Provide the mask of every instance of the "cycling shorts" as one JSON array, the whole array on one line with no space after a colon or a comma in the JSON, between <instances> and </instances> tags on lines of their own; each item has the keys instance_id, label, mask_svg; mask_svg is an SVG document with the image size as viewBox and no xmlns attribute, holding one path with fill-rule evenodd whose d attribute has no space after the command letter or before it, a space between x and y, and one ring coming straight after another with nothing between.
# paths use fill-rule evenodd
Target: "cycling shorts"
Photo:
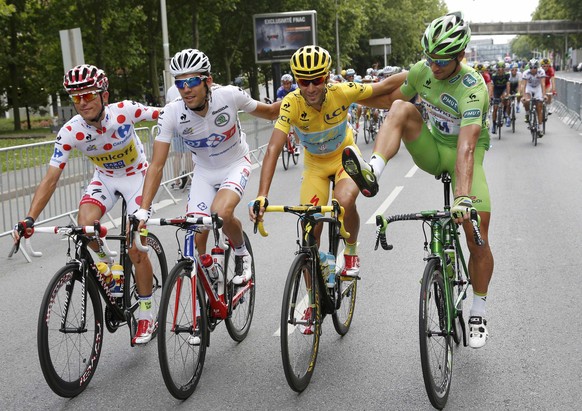
<instances>
[{"instance_id":1,"label":"cycling shorts","mask_svg":"<svg viewBox=\"0 0 582 411\"><path fill-rule=\"evenodd\" d=\"M314 155L306 150L304 152L304 167L302 175L302 182L300 190L300 204L310 204L318 206L323 205L327 205L330 198L330 177L333 177L336 184L343 179L350 178L344 170L342 164L342 152L344 147L351 145L355 147L359 150L353 141L352 136L346 138L340 148L331 153L324 155Z\"/></svg>"},{"instance_id":2,"label":"cycling shorts","mask_svg":"<svg viewBox=\"0 0 582 411\"><path fill-rule=\"evenodd\" d=\"M252 170L250 159L245 156L237 161L221 168L208 169L196 164L193 171L192 180L194 182L191 186L187 207L187 214L191 215L210 216L212 203L218 191L223 189L227 189L232 191L242 198Z\"/></svg>"},{"instance_id":3,"label":"cycling shorts","mask_svg":"<svg viewBox=\"0 0 582 411\"><path fill-rule=\"evenodd\" d=\"M500 98L503 96L504 96L506 89L505 87L501 88L494 88L493 91L493 97L496 98Z\"/></svg>"},{"instance_id":4,"label":"cycling shorts","mask_svg":"<svg viewBox=\"0 0 582 411\"><path fill-rule=\"evenodd\" d=\"M456 158L457 156L456 147L449 147L436 141L432 135L426 124L423 124L420 136L415 140L411 142L405 142L405 146L410 153L416 165L421 169L430 174L437 176L446 171L452 176L452 187L454 187L456 179L455 172ZM476 146L474 154L474 162L472 188L470 194L474 206L478 211L487 212L491 212L490 195L483 166L484 155L486 151L484 147Z\"/></svg>"},{"instance_id":5,"label":"cycling shorts","mask_svg":"<svg viewBox=\"0 0 582 411\"><path fill-rule=\"evenodd\" d=\"M128 214L133 214L140 208L142 197L142 191L145 178L146 170L140 172L132 175L117 177L108 176L97 170L96 170L80 202L80 205L89 203L97 206L101 208L102 215L110 211L116 203L120 196L124 198L126 202Z\"/></svg>"},{"instance_id":6,"label":"cycling shorts","mask_svg":"<svg viewBox=\"0 0 582 411\"><path fill-rule=\"evenodd\" d=\"M530 94L532 99L541 100L543 99L542 93L542 89L541 85L540 85L536 87L531 87L527 84L525 91L526 94Z\"/></svg>"}]
</instances>

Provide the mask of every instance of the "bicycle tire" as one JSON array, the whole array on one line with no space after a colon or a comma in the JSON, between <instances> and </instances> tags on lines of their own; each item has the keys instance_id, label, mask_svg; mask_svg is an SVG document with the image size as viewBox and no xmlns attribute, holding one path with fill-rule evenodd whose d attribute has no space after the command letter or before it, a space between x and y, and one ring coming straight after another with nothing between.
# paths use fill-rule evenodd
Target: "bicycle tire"
<instances>
[{"instance_id":1,"label":"bicycle tire","mask_svg":"<svg viewBox=\"0 0 582 411\"><path fill-rule=\"evenodd\" d=\"M288 170L289 166L289 158L291 154L290 153L287 146L288 144L287 142L283 147L283 149L281 153L282 162L284 170Z\"/></svg>"},{"instance_id":2,"label":"bicycle tire","mask_svg":"<svg viewBox=\"0 0 582 411\"><path fill-rule=\"evenodd\" d=\"M500 141L501 137L502 129L504 124L503 123L503 118L504 120L503 113L503 107L501 103L499 105L497 116L497 121L498 131L497 129L498 134L498 138Z\"/></svg>"},{"instance_id":3,"label":"bicycle tire","mask_svg":"<svg viewBox=\"0 0 582 411\"><path fill-rule=\"evenodd\" d=\"M297 165L299 157L300 156L296 154L298 149L297 146L297 145L294 141L292 142L293 150L292 160L295 166L296 165Z\"/></svg>"},{"instance_id":4,"label":"bicycle tire","mask_svg":"<svg viewBox=\"0 0 582 411\"><path fill-rule=\"evenodd\" d=\"M452 375L453 354L452 337L446 330L447 318L445 297L444 282L441 268L438 260L430 259L426 265L423 276L420 295L419 312L419 335L421 363L426 392L432 405L438 409L442 409L446 404L450 390Z\"/></svg>"},{"instance_id":5,"label":"bicycle tire","mask_svg":"<svg viewBox=\"0 0 582 411\"><path fill-rule=\"evenodd\" d=\"M363 128L364 140L367 145L370 141L370 137L369 132L370 134L369 127L370 120L367 113L365 116L364 114L364 121Z\"/></svg>"},{"instance_id":6,"label":"bicycle tire","mask_svg":"<svg viewBox=\"0 0 582 411\"><path fill-rule=\"evenodd\" d=\"M515 105L515 101L514 101L511 106L511 116L512 132L515 133L516 116L516 112L515 111L516 109Z\"/></svg>"},{"instance_id":7,"label":"bicycle tire","mask_svg":"<svg viewBox=\"0 0 582 411\"><path fill-rule=\"evenodd\" d=\"M530 115L531 120L531 124L530 129L532 137L532 142L534 146L537 146L538 132L537 111L535 105Z\"/></svg>"},{"instance_id":8,"label":"bicycle tire","mask_svg":"<svg viewBox=\"0 0 582 411\"><path fill-rule=\"evenodd\" d=\"M86 280L86 298L84 306L81 298L83 289L81 280L83 276L77 263L70 263L59 270L52 278L44 294L39 313L37 332L37 346L41 369L48 385L56 394L62 397L75 397L85 390L94 375L100 359L104 328L102 307L100 297L95 283L88 278ZM61 324L64 319L68 332L61 332ZM82 313L85 308L85 324L82 328ZM82 329L80 332L71 332L75 329ZM66 320L62 317L66 311Z\"/></svg>"},{"instance_id":9,"label":"bicycle tire","mask_svg":"<svg viewBox=\"0 0 582 411\"><path fill-rule=\"evenodd\" d=\"M357 279L352 277L342 277L336 275L337 299L336 309L332 316L334 327L337 333L342 336L348 332L353 318L355 307L357 292ZM338 266L342 266L345 264L338 264Z\"/></svg>"},{"instance_id":10,"label":"bicycle tire","mask_svg":"<svg viewBox=\"0 0 582 411\"><path fill-rule=\"evenodd\" d=\"M302 392L309 384L316 364L321 330L321 322L322 318L318 283L315 277L310 256L305 253L300 253L295 258L292 264L286 280L282 304L280 328L282 362L286 379L290 387L297 392ZM312 323L307 323L302 319L308 307L312 309ZM305 277L309 278L313 287L310 292ZM310 333L301 328L310 325L313 327ZM314 300L310 303L310 294Z\"/></svg>"},{"instance_id":11,"label":"bicycle tire","mask_svg":"<svg viewBox=\"0 0 582 411\"><path fill-rule=\"evenodd\" d=\"M240 342L244 340L249 332L253 317L255 302L255 291L256 283L254 257L250 241L246 233L243 231L243 235L246 247L252 259L251 268L252 272L251 281L251 286L232 308L232 312L230 316L225 319L225 325L230 336L235 341ZM235 260L233 247L231 246L225 252L225 268L227 272L227 278L230 285L226 288L231 292L236 292L237 286L231 285L232 279L235 275Z\"/></svg>"},{"instance_id":12,"label":"bicycle tire","mask_svg":"<svg viewBox=\"0 0 582 411\"><path fill-rule=\"evenodd\" d=\"M192 276L197 276L191 260L180 260L171 271L164 286L160 303L159 320L158 356L164 382L169 392L176 398L182 400L189 398L196 388L202 374L209 335L204 292L200 283L196 277L196 308L192 307L193 301ZM200 339L198 345L190 341L195 335ZM197 315L198 333L194 324L194 310Z\"/></svg>"},{"instance_id":13,"label":"bicycle tire","mask_svg":"<svg viewBox=\"0 0 582 411\"><path fill-rule=\"evenodd\" d=\"M543 134L545 135L546 131L547 113L547 106L545 102L544 102L542 106L542 114L543 118L542 129Z\"/></svg>"}]
</instances>

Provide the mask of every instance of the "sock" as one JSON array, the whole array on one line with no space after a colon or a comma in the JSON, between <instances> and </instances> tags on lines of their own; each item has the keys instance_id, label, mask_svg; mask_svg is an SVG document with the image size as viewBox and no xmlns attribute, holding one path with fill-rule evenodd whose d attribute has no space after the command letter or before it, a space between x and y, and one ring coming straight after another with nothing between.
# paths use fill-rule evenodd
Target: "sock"
<instances>
[{"instance_id":1,"label":"sock","mask_svg":"<svg viewBox=\"0 0 582 411\"><path fill-rule=\"evenodd\" d=\"M375 175L377 179L380 177L387 162L380 154L374 152L371 157L370 160L369 165L372 166Z\"/></svg>"},{"instance_id":2,"label":"sock","mask_svg":"<svg viewBox=\"0 0 582 411\"><path fill-rule=\"evenodd\" d=\"M479 316L483 318L485 317L486 311L486 306L487 294L479 294L474 292L473 304L472 305L470 312L470 316Z\"/></svg>"},{"instance_id":3,"label":"sock","mask_svg":"<svg viewBox=\"0 0 582 411\"><path fill-rule=\"evenodd\" d=\"M351 244L347 242L344 250L344 255L357 255L357 248L358 242Z\"/></svg>"},{"instance_id":4,"label":"sock","mask_svg":"<svg viewBox=\"0 0 582 411\"><path fill-rule=\"evenodd\" d=\"M235 252L235 256L242 256L247 255L249 254L245 244L243 241L243 243L241 246L237 247L235 247L234 254Z\"/></svg>"},{"instance_id":5,"label":"sock","mask_svg":"<svg viewBox=\"0 0 582 411\"><path fill-rule=\"evenodd\" d=\"M139 296L139 305L140 309L139 318L141 320L145 319L148 320L152 320L153 317L151 308L152 304L152 302L151 295L147 296Z\"/></svg>"}]
</instances>

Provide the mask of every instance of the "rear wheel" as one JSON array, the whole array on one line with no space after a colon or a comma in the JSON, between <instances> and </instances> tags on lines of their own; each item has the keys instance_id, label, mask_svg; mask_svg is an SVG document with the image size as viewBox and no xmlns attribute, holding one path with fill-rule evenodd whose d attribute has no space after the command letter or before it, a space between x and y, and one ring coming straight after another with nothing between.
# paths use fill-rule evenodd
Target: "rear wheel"
<instances>
[{"instance_id":1,"label":"rear wheel","mask_svg":"<svg viewBox=\"0 0 582 411\"><path fill-rule=\"evenodd\" d=\"M515 133L516 115L515 111L516 109L516 103L514 100L511 105L511 116L512 132Z\"/></svg>"},{"instance_id":2,"label":"rear wheel","mask_svg":"<svg viewBox=\"0 0 582 411\"><path fill-rule=\"evenodd\" d=\"M536 111L535 104L532 110L531 109L530 118L530 129L532 137L532 143L537 147L538 131L537 110Z\"/></svg>"},{"instance_id":3,"label":"rear wheel","mask_svg":"<svg viewBox=\"0 0 582 411\"><path fill-rule=\"evenodd\" d=\"M357 278L344 276L336 276L336 283L338 300L337 303L337 308L332 317L335 330L340 335L345 335L349 330L352 321L355 308L357 289ZM345 266L338 261L337 266L340 267ZM337 258L343 258L343 252L341 256Z\"/></svg>"},{"instance_id":4,"label":"rear wheel","mask_svg":"<svg viewBox=\"0 0 582 411\"><path fill-rule=\"evenodd\" d=\"M502 130L504 124L503 123L504 119L503 114L503 107L501 103L500 103L498 108L497 119L497 125L498 139L500 139Z\"/></svg>"},{"instance_id":5,"label":"rear wheel","mask_svg":"<svg viewBox=\"0 0 582 411\"><path fill-rule=\"evenodd\" d=\"M186 399L193 393L202 374L209 335L208 336L205 296L196 276L195 268L191 260L182 260L177 263L170 273L164 287L160 303L159 320L158 356L163 377L166 387L173 396L178 399Z\"/></svg>"},{"instance_id":6,"label":"rear wheel","mask_svg":"<svg viewBox=\"0 0 582 411\"><path fill-rule=\"evenodd\" d=\"M225 319L225 324L228 332L232 339L238 342L243 341L246 337L249 331L253 317L255 302L255 287L256 283L255 274L254 256L250 242L247 234L243 232L246 247L252 259L251 269L252 271L252 276L250 281L242 286L237 286L232 283L232 279L235 275L235 261L234 250L232 245L225 251L225 267L227 274L228 285L227 289L229 293L233 293L232 302L233 306L231 316Z\"/></svg>"},{"instance_id":7,"label":"rear wheel","mask_svg":"<svg viewBox=\"0 0 582 411\"><path fill-rule=\"evenodd\" d=\"M103 315L100 297L94 282L87 278L83 284L83 274L75 262L64 267L55 274L45 292L39 313L37 333L37 346L41 369L50 388L57 394L63 397L75 397L85 389L93 377L99 362L103 340Z\"/></svg>"},{"instance_id":8,"label":"rear wheel","mask_svg":"<svg viewBox=\"0 0 582 411\"><path fill-rule=\"evenodd\" d=\"M430 259L425 268L421 288L419 310L419 324L420 352L423 375L426 391L432 405L438 409L442 409L446 404L449 394L452 376L453 356L452 336L447 330L447 317L444 284L442 269L436 259Z\"/></svg>"},{"instance_id":9,"label":"rear wheel","mask_svg":"<svg viewBox=\"0 0 582 411\"><path fill-rule=\"evenodd\" d=\"M370 118L368 113L367 113L363 115L364 119L363 130L364 137L364 140L367 145L369 143L371 139L369 127L370 127Z\"/></svg>"},{"instance_id":10,"label":"rear wheel","mask_svg":"<svg viewBox=\"0 0 582 411\"><path fill-rule=\"evenodd\" d=\"M281 153L282 162L283 164L284 170L287 170L289 167L289 163L290 157L291 155L289 151L288 146L289 143L286 143L283 147L283 149Z\"/></svg>"},{"instance_id":11,"label":"rear wheel","mask_svg":"<svg viewBox=\"0 0 582 411\"><path fill-rule=\"evenodd\" d=\"M322 320L318 284L315 280L316 273L312 273L312 264L308 254L302 253L297 256L293 262L286 281L282 305L280 329L282 361L287 382L294 391L301 392L308 386L316 364Z\"/></svg>"}]
</instances>

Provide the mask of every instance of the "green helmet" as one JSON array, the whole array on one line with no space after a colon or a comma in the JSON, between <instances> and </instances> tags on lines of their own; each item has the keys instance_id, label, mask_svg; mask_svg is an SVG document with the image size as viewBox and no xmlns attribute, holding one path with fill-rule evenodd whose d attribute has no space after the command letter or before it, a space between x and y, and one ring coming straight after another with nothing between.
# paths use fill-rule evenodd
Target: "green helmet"
<instances>
[{"instance_id":1,"label":"green helmet","mask_svg":"<svg viewBox=\"0 0 582 411\"><path fill-rule=\"evenodd\" d=\"M457 54L465 49L470 40L471 35L471 31L468 24L463 18L462 12L454 12L438 18L432 21L427 28L422 38L421 43L425 53L429 54L444 55L448 55Z\"/></svg>"}]
</instances>

